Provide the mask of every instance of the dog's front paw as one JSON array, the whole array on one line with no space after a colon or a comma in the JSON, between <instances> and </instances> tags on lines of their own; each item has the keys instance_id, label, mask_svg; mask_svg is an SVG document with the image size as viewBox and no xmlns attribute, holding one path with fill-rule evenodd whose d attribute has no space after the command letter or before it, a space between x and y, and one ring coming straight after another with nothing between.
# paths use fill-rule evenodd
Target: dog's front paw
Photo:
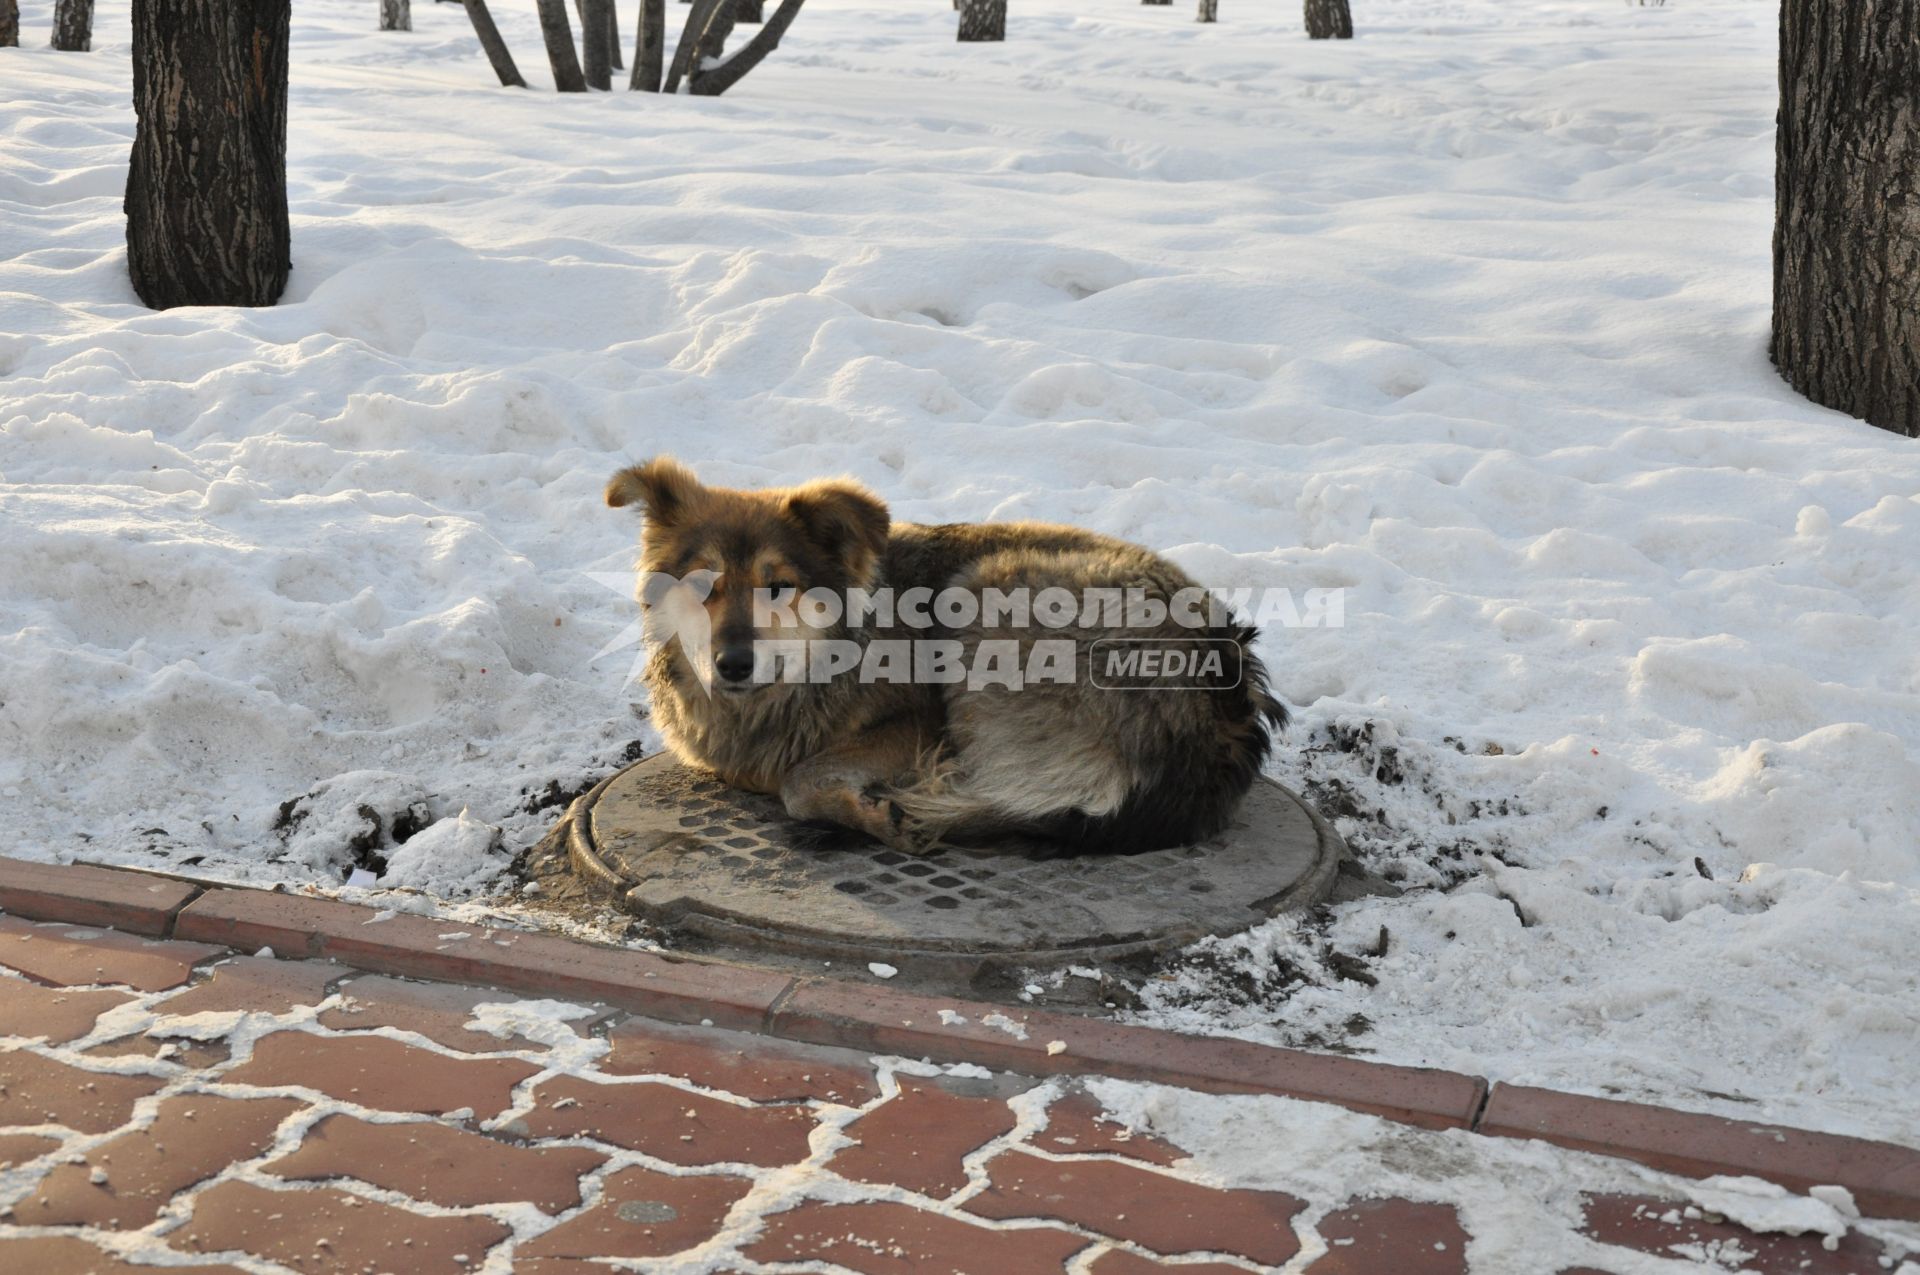
<instances>
[{"instance_id":1,"label":"dog's front paw","mask_svg":"<svg viewBox=\"0 0 1920 1275\"><path fill-rule=\"evenodd\" d=\"M939 830L920 820L912 818L897 802L887 800L882 803L882 826L877 835L893 849L904 854L925 855L940 845Z\"/></svg>"}]
</instances>

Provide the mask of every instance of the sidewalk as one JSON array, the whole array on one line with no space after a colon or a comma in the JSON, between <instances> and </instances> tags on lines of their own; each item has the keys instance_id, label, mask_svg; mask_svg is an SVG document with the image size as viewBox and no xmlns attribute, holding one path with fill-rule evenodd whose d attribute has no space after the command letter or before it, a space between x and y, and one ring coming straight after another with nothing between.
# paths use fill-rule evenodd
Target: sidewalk
<instances>
[{"instance_id":1,"label":"sidewalk","mask_svg":"<svg viewBox=\"0 0 1920 1275\"><path fill-rule=\"evenodd\" d=\"M638 1015L602 1005L398 978L331 961L244 954L223 945L0 917L0 1271L481 1271L560 1275L630 1268L651 1271L1074 1272L1086 1275L1302 1270L1317 1274L1723 1270L1880 1273L1902 1267L1894 1252L1855 1228L1838 1240L1748 1231L1717 1213L1836 1216L1814 1200L1713 1190L1619 1159L1457 1128L1423 1128L1325 1103L1071 1074L1039 1078L961 1061L941 1065ZM479 942L509 952L524 936L445 929L440 946ZM409 919L370 914L354 921L372 932Z\"/></svg>"}]
</instances>

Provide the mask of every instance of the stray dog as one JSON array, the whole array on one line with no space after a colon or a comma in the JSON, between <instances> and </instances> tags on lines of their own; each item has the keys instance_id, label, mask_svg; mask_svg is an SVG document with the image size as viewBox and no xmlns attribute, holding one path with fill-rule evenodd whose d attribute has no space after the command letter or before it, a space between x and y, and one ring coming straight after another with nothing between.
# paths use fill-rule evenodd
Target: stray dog
<instances>
[{"instance_id":1,"label":"stray dog","mask_svg":"<svg viewBox=\"0 0 1920 1275\"><path fill-rule=\"evenodd\" d=\"M1143 548L1082 529L1038 523L920 525L894 522L882 500L849 479L754 491L704 486L684 465L663 456L614 475L605 492L610 507L642 506L641 600L650 646L645 669L653 719L676 755L738 787L778 796L793 819L854 829L902 852L922 853L941 843L1005 836L1039 839L1069 852L1139 852L1204 840L1222 831L1258 773L1286 711L1268 692L1250 628L1213 608L1203 620L1191 602L1204 592L1173 564ZM1198 681L1168 674L1224 655L1230 668ZM899 605L837 608L835 597L896 599ZM1016 600L1041 599L1024 617Z\"/></svg>"}]
</instances>

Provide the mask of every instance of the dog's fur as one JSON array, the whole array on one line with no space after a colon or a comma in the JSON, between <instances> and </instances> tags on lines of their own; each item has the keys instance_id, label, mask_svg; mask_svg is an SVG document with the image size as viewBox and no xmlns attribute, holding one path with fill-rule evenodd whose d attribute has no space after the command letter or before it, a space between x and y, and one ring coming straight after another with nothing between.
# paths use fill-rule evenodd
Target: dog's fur
<instances>
[{"instance_id":1,"label":"dog's fur","mask_svg":"<svg viewBox=\"0 0 1920 1275\"><path fill-rule=\"evenodd\" d=\"M704 486L684 465L664 456L615 475L605 492L608 505L644 507L640 571L682 578L697 570L718 573L705 604L716 652L766 638L957 637L971 658L981 640L1014 639L1024 655L1034 638L1072 638L1079 653L1074 681L1029 683L1021 687L861 682L856 669L823 684L775 681L735 688L694 667L679 642L657 642L645 666L654 720L677 755L738 787L778 795L794 818L858 829L899 850L918 853L944 841L1010 834L1038 838L1078 851L1138 852L1200 840L1221 832L1255 777L1286 714L1270 696L1246 626L1128 628L990 629L982 623L934 631L754 629L753 590L774 588L965 589L1142 589L1164 603L1193 582L1174 565L1143 548L1081 529L1038 523L920 525L894 522L880 499L850 480L823 480L792 488L749 491ZM1119 635L1175 642L1228 639L1239 646L1243 676L1232 690L1101 690L1086 676L1091 641Z\"/></svg>"}]
</instances>

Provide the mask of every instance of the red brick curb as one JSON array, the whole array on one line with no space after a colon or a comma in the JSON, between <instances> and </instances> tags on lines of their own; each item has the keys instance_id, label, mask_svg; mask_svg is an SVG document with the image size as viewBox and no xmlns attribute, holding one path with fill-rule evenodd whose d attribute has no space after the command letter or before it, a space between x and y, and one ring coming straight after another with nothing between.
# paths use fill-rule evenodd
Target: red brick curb
<instances>
[{"instance_id":1,"label":"red brick curb","mask_svg":"<svg viewBox=\"0 0 1920 1275\"><path fill-rule=\"evenodd\" d=\"M24 862L0 857L0 910L23 918L107 927L149 936L164 936L177 912L200 891L198 887L170 879L131 872L76 865L55 865Z\"/></svg>"},{"instance_id":2,"label":"red brick curb","mask_svg":"<svg viewBox=\"0 0 1920 1275\"><path fill-rule=\"evenodd\" d=\"M0 859L0 910L31 918L98 925L297 958L326 958L361 970L599 1002L649 1018L714 1025L814 1043L982 1065L1033 1075L1093 1073L1221 1093L1269 1093L1339 1105L1421 1127L1470 1129L1494 1136L1536 1138L1685 1175L1751 1174L1800 1191L1821 1183L1846 1186L1869 1215L1920 1221L1920 1150L1872 1141L1503 1084L1491 1090L1480 1077L1202 1037L1051 1012L921 996L889 988L786 976L748 967L627 950L515 930L488 930L324 899L253 890L195 887L138 873L93 867L23 864Z\"/></svg>"},{"instance_id":3,"label":"red brick curb","mask_svg":"<svg viewBox=\"0 0 1920 1275\"><path fill-rule=\"evenodd\" d=\"M647 1017L754 1031L762 1030L770 1007L792 981L786 976L754 969L679 959L516 930L469 928L450 921L387 913L338 901L250 890L213 889L192 902L177 917L172 937L223 944L247 950L271 947L276 955L330 959L359 969L418 978L489 985L505 989L600 1002Z\"/></svg>"},{"instance_id":4,"label":"red brick curb","mask_svg":"<svg viewBox=\"0 0 1920 1275\"><path fill-rule=\"evenodd\" d=\"M1920 1151L1887 1143L1502 1083L1495 1086L1477 1129L1486 1135L1543 1139L1563 1146L1631 1160L1683 1176L1753 1175L1803 1193L1816 1184L1846 1186L1865 1215L1920 1220Z\"/></svg>"},{"instance_id":5,"label":"red brick curb","mask_svg":"<svg viewBox=\"0 0 1920 1275\"><path fill-rule=\"evenodd\" d=\"M1126 1079L1157 1081L1217 1093L1266 1093L1333 1103L1424 1128L1469 1128L1485 1094L1485 1082L1478 1077L1265 1046L1227 1038L1199 1037L1071 1015L920 996L887 988L816 979L803 981L777 1006L767 1028L772 1034L813 1042L954 1062L971 1062L1032 1075L1091 1072Z\"/></svg>"}]
</instances>

